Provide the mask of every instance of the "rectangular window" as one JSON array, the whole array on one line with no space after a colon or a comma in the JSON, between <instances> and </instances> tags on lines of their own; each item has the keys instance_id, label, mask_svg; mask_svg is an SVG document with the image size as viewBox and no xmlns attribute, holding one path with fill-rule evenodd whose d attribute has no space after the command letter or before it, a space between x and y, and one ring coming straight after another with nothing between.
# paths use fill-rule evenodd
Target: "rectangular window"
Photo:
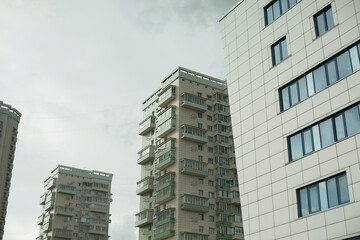
<instances>
[{"instance_id":1,"label":"rectangular window","mask_svg":"<svg viewBox=\"0 0 360 240\"><path fill-rule=\"evenodd\" d=\"M297 3L301 1L299 0L274 0L264 8L265 18L265 24L266 26L273 22L275 20L286 12L291 8Z\"/></svg>"},{"instance_id":2,"label":"rectangular window","mask_svg":"<svg viewBox=\"0 0 360 240\"><path fill-rule=\"evenodd\" d=\"M316 36L320 36L321 35L330 29L334 26L333 14L332 13L331 5L329 5L323 9L315 15L314 16L314 21L316 33Z\"/></svg>"},{"instance_id":3,"label":"rectangular window","mask_svg":"<svg viewBox=\"0 0 360 240\"><path fill-rule=\"evenodd\" d=\"M272 60L274 66L286 58L288 55L286 41L286 37L284 37L271 46L272 56Z\"/></svg>"},{"instance_id":4,"label":"rectangular window","mask_svg":"<svg viewBox=\"0 0 360 240\"><path fill-rule=\"evenodd\" d=\"M350 107L337 113L336 113L329 117L288 137L289 151L289 155L290 161L295 160L312 152L320 149L330 145L344 138L355 134L360 132L360 104L358 103Z\"/></svg>"},{"instance_id":5,"label":"rectangular window","mask_svg":"<svg viewBox=\"0 0 360 240\"><path fill-rule=\"evenodd\" d=\"M317 182L305 187L301 188L297 190L298 208L298 213L300 217L304 216L336 206L346 203L350 201L349 196L348 186L346 173L342 173L337 175L321 181Z\"/></svg>"},{"instance_id":6,"label":"rectangular window","mask_svg":"<svg viewBox=\"0 0 360 240\"><path fill-rule=\"evenodd\" d=\"M359 53L360 46L359 42L352 46L351 46L333 57L318 65L298 78L290 82L281 88L279 90L281 110L283 111L304 100L334 83L346 77L352 73L360 69L360 51Z\"/></svg>"}]
</instances>

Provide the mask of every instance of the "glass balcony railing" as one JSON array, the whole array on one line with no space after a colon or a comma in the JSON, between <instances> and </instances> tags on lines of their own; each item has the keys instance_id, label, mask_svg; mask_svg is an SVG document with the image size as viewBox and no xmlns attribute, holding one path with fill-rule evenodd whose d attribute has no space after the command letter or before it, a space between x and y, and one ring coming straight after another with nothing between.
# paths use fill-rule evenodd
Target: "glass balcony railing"
<instances>
[{"instance_id":1,"label":"glass balcony railing","mask_svg":"<svg viewBox=\"0 0 360 240\"><path fill-rule=\"evenodd\" d=\"M199 143L207 143L208 141L207 134L207 130L188 125L183 125L182 128L182 134L181 138L185 140L187 140Z\"/></svg>"},{"instance_id":2,"label":"glass balcony railing","mask_svg":"<svg viewBox=\"0 0 360 240\"><path fill-rule=\"evenodd\" d=\"M56 183L57 179L55 178L51 178L53 179L50 179L46 186L46 189L53 189L56 185Z\"/></svg>"},{"instance_id":3,"label":"glass balcony railing","mask_svg":"<svg viewBox=\"0 0 360 240\"><path fill-rule=\"evenodd\" d=\"M170 222L163 224L157 227L156 228L154 231L154 239L156 240L160 240L168 238L175 235L175 226L174 222Z\"/></svg>"},{"instance_id":4,"label":"glass balcony railing","mask_svg":"<svg viewBox=\"0 0 360 240\"><path fill-rule=\"evenodd\" d=\"M186 232L182 232L181 235L181 240L189 240L187 239L196 240L207 240L209 239L209 235L196 233ZM231 240L231 238L229 239Z\"/></svg>"},{"instance_id":5,"label":"glass balcony railing","mask_svg":"<svg viewBox=\"0 0 360 240\"><path fill-rule=\"evenodd\" d=\"M40 205L44 205L45 203L46 197L45 199L45 194L43 194L40 198Z\"/></svg>"},{"instance_id":6,"label":"glass balcony railing","mask_svg":"<svg viewBox=\"0 0 360 240\"><path fill-rule=\"evenodd\" d=\"M155 128L155 116L153 116L151 115L144 119L139 125L139 135L145 136L143 135L145 135L149 132Z\"/></svg>"},{"instance_id":7,"label":"glass balcony railing","mask_svg":"<svg viewBox=\"0 0 360 240\"><path fill-rule=\"evenodd\" d=\"M191 211L204 213L209 211L209 207L208 198L191 195L186 194L181 197L181 209Z\"/></svg>"},{"instance_id":8,"label":"glass balcony railing","mask_svg":"<svg viewBox=\"0 0 360 240\"><path fill-rule=\"evenodd\" d=\"M37 222L38 225L42 225L44 219L44 215L43 214L39 216Z\"/></svg>"},{"instance_id":9,"label":"glass balcony railing","mask_svg":"<svg viewBox=\"0 0 360 240\"><path fill-rule=\"evenodd\" d=\"M229 100L228 95L221 93L217 92L216 94L215 92L213 99L214 99L214 103L218 103L223 105L227 105L228 107L229 103Z\"/></svg>"},{"instance_id":10,"label":"glass balcony railing","mask_svg":"<svg viewBox=\"0 0 360 240\"><path fill-rule=\"evenodd\" d=\"M201 177L205 177L208 176L208 163L202 162L197 160L183 159L181 162L181 172L185 174Z\"/></svg>"},{"instance_id":11,"label":"glass balcony railing","mask_svg":"<svg viewBox=\"0 0 360 240\"><path fill-rule=\"evenodd\" d=\"M147 163L149 161L153 160L155 156L155 149L154 145L149 145L145 147L145 148L138 152L138 158L137 163L143 165Z\"/></svg>"},{"instance_id":12,"label":"glass balcony railing","mask_svg":"<svg viewBox=\"0 0 360 240\"><path fill-rule=\"evenodd\" d=\"M154 177L150 176L147 177L138 182L137 183L137 188L136 193L137 195L141 195L146 194L154 189Z\"/></svg>"},{"instance_id":13,"label":"glass balcony railing","mask_svg":"<svg viewBox=\"0 0 360 240\"><path fill-rule=\"evenodd\" d=\"M162 225L166 223L173 222L175 221L175 208L169 208L155 214L155 217L153 221L155 227Z\"/></svg>"},{"instance_id":14,"label":"glass balcony railing","mask_svg":"<svg viewBox=\"0 0 360 240\"><path fill-rule=\"evenodd\" d=\"M75 215L74 210L74 208L71 208L59 206L55 208L55 214L60 215L69 216L73 216Z\"/></svg>"},{"instance_id":15,"label":"glass balcony railing","mask_svg":"<svg viewBox=\"0 0 360 240\"><path fill-rule=\"evenodd\" d=\"M207 99L196 95L195 95L187 93L183 93L181 97L181 106L201 112L205 112L207 109L206 100Z\"/></svg>"},{"instance_id":16,"label":"glass balcony railing","mask_svg":"<svg viewBox=\"0 0 360 240\"><path fill-rule=\"evenodd\" d=\"M104 213L108 213L109 209L110 208L106 205L96 204L90 204L90 211L95 212Z\"/></svg>"},{"instance_id":17,"label":"glass balcony railing","mask_svg":"<svg viewBox=\"0 0 360 240\"><path fill-rule=\"evenodd\" d=\"M170 118L175 118L176 116L176 107L174 106L168 106L168 107L161 111L157 114L157 119L156 123L158 126L160 125Z\"/></svg>"},{"instance_id":18,"label":"glass balcony railing","mask_svg":"<svg viewBox=\"0 0 360 240\"><path fill-rule=\"evenodd\" d=\"M72 195L76 194L75 186L67 185L63 184L59 184L57 191L60 193L64 193Z\"/></svg>"},{"instance_id":19,"label":"glass balcony railing","mask_svg":"<svg viewBox=\"0 0 360 240\"><path fill-rule=\"evenodd\" d=\"M53 208L54 206L54 200L52 199L50 200L45 203L45 210L47 211Z\"/></svg>"},{"instance_id":20,"label":"glass balcony railing","mask_svg":"<svg viewBox=\"0 0 360 240\"><path fill-rule=\"evenodd\" d=\"M142 227L147 225L153 222L153 210L151 209L147 209L137 214L136 215L136 220L135 227Z\"/></svg>"},{"instance_id":21,"label":"glass balcony railing","mask_svg":"<svg viewBox=\"0 0 360 240\"><path fill-rule=\"evenodd\" d=\"M228 116L230 115L230 109L228 105L225 105L217 103L214 106L214 114L220 114Z\"/></svg>"},{"instance_id":22,"label":"glass balcony railing","mask_svg":"<svg viewBox=\"0 0 360 240\"><path fill-rule=\"evenodd\" d=\"M161 204L166 202L174 198L175 198L175 187L174 185L170 185L156 192L155 201L157 204Z\"/></svg>"},{"instance_id":23,"label":"glass balcony railing","mask_svg":"<svg viewBox=\"0 0 360 240\"><path fill-rule=\"evenodd\" d=\"M157 130L158 137L162 138L169 134L171 132L175 130L176 128L176 118L174 117L172 117L170 118L162 123L163 124L158 125Z\"/></svg>"},{"instance_id":24,"label":"glass balcony railing","mask_svg":"<svg viewBox=\"0 0 360 240\"><path fill-rule=\"evenodd\" d=\"M73 235L71 230L63 229L54 229L53 233L53 237L62 238L68 239L72 239Z\"/></svg>"},{"instance_id":25,"label":"glass balcony railing","mask_svg":"<svg viewBox=\"0 0 360 240\"><path fill-rule=\"evenodd\" d=\"M155 191L160 191L162 189L171 185L175 185L175 173L173 172L169 172L164 175L156 179Z\"/></svg>"},{"instance_id":26,"label":"glass balcony railing","mask_svg":"<svg viewBox=\"0 0 360 240\"><path fill-rule=\"evenodd\" d=\"M158 170L162 170L166 168L175 163L175 150L172 149L165 151L162 151L159 155L158 153L155 162L155 169Z\"/></svg>"},{"instance_id":27,"label":"glass balcony railing","mask_svg":"<svg viewBox=\"0 0 360 240\"><path fill-rule=\"evenodd\" d=\"M163 89L164 90L157 95L159 96L158 103L160 107L164 107L176 97L176 87L171 85L170 85Z\"/></svg>"}]
</instances>

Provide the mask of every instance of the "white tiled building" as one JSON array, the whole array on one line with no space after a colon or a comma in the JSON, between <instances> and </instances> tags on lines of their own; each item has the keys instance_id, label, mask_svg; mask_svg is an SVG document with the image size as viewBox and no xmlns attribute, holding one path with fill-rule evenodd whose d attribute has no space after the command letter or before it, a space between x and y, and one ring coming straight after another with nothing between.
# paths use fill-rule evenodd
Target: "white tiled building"
<instances>
[{"instance_id":1,"label":"white tiled building","mask_svg":"<svg viewBox=\"0 0 360 240\"><path fill-rule=\"evenodd\" d=\"M221 26L234 138L245 238L250 239L360 239L360 59L360 0L242 0L220 20Z\"/></svg>"}]
</instances>

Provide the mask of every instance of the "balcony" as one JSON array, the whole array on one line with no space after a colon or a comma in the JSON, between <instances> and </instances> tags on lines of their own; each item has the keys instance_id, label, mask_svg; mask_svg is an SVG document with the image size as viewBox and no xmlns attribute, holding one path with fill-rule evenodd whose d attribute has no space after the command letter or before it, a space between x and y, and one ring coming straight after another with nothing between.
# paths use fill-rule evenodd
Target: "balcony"
<instances>
[{"instance_id":1,"label":"balcony","mask_svg":"<svg viewBox=\"0 0 360 240\"><path fill-rule=\"evenodd\" d=\"M162 170L166 168L175 163L175 150L171 149L170 149L162 151L159 153L155 155L157 155L155 163L155 169L158 170Z\"/></svg>"},{"instance_id":2,"label":"balcony","mask_svg":"<svg viewBox=\"0 0 360 240\"><path fill-rule=\"evenodd\" d=\"M164 175L157 178L156 180L157 182L155 186L155 191L160 191L162 189L171 185L175 186L175 173L173 172L169 172Z\"/></svg>"},{"instance_id":3,"label":"balcony","mask_svg":"<svg viewBox=\"0 0 360 240\"><path fill-rule=\"evenodd\" d=\"M157 127L157 131L158 137L163 138L171 132L175 130L176 126L176 121L175 117L172 117L170 118L162 123L162 124Z\"/></svg>"},{"instance_id":4,"label":"balcony","mask_svg":"<svg viewBox=\"0 0 360 240\"><path fill-rule=\"evenodd\" d=\"M185 140L187 140L199 143L207 143L208 141L207 134L206 136L207 130L188 125L183 125L182 128L182 134L181 138Z\"/></svg>"},{"instance_id":5,"label":"balcony","mask_svg":"<svg viewBox=\"0 0 360 240\"><path fill-rule=\"evenodd\" d=\"M45 200L46 200L45 194L43 194L40 198L40 205L44 205L45 204Z\"/></svg>"},{"instance_id":6,"label":"balcony","mask_svg":"<svg viewBox=\"0 0 360 240\"><path fill-rule=\"evenodd\" d=\"M184 174L201 177L207 177L208 175L208 163L197 161L198 160L183 159L181 162L181 172Z\"/></svg>"},{"instance_id":7,"label":"balcony","mask_svg":"<svg viewBox=\"0 0 360 240\"><path fill-rule=\"evenodd\" d=\"M44 221L44 215L43 214L39 216L37 221L37 225L42 225Z\"/></svg>"},{"instance_id":8,"label":"balcony","mask_svg":"<svg viewBox=\"0 0 360 240\"><path fill-rule=\"evenodd\" d=\"M195 110L199 112L205 112L207 109L206 101L207 99L202 97L187 93L183 93L182 95L181 102L181 106L187 108Z\"/></svg>"},{"instance_id":9,"label":"balcony","mask_svg":"<svg viewBox=\"0 0 360 240\"><path fill-rule=\"evenodd\" d=\"M149 161L153 160L155 155L155 149L154 145L149 145L145 147L145 148L138 152L138 158L137 163L143 165L147 163Z\"/></svg>"},{"instance_id":10,"label":"balcony","mask_svg":"<svg viewBox=\"0 0 360 240\"><path fill-rule=\"evenodd\" d=\"M162 225L158 226L157 227L154 231L154 239L156 240L160 240L168 238L175 235L174 224L174 222L169 222Z\"/></svg>"},{"instance_id":11,"label":"balcony","mask_svg":"<svg viewBox=\"0 0 360 240\"><path fill-rule=\"evenodd\" d=\"M158 126L165 122L167 120L171 118L175 118L176 116L176 107L174 106L169 106L164 109L165 110L160 111L157 115L156 125L158 125Z\"/></svg>"},{"instance_id":12,"label":"balcony","mask_svg":"<svg viewBox=\"0 0 360 240\"><path fill-rule=\"evenodd\" d=\"M158 104L160 107L164 107L174 99L176 98L176 86L175 86L170 85L166 87L157 95L159 96L158 103Z\"/></svg>"},{"instance_id":13,"label":"balcony","mask_svg":"<svg viewBox=\"0 0 360 240\"><path fill-rule=\"evenodd\" d=\"M72 195L76 194L75 186L68 185L62 184L61 183L58 187L58 190L56 190L60 193L63 193Z\"/></svg>"},{"instance_id":14,"label":"balcony","mask_svg":"<svg viewBox=\"0 0 360 240\"><path fill-rule=\"evenodd\" d=\"M89 225L89 233L92 234L96 234L95 236L99 237L97 238L93 238L99 240L100 239L104 237L104 235L107 235L107 228L102 226L93 225ZM98 235L102 235L103 236L98 236ZM107 239L109 238L104 238Z\"/></svg>"},{"instance_id":15,"label":"balcony","mask_svg":"<svg viewBox=\"0 0 360 240\"><path fill-rule=\"evenodd\" d=\"M200 240L208 240L209 236L210 235L196 233L186 232L182 232L181 235L181 239L185 239Z\"/></svg>"},{"instance_id":16,"label":"balcony","mask_svg":"<svg viewBox=\"0 0 360 240\"><path fill-rule=\"evenodd\" d=\"M47 183L46 188L47 189L53 189L56 185L57 179L55 178L53 178Z\"/></svg>"},{"instance_id":17,"label":"balcony","mask_svg":"<svg viewBox=\"0 0 360 240\"><path fill-rule=\"evenodd\" d=\"M47 211L53 208L54 206L54 200L52 199L48 201L47 201L45 205L45 208L43 208Z\"/></svg>"},{"instance_id":18,"label":"balcony","mask_svg":"<svg viewBox=\"0 0 360 240\"><path fill-rule=\"evenodd\" d=\"M74 210L74 208L71 208L59 206L55 208L55 214L60 215L66 216L70 216L71 217L75 215Z\"/></svg>"},{"instance_id":19,"label":"balcony","mask_svg":"<svg viewBox=\"0 0 360 240\"><path fill-rule=\"evenodd\" d=\"M139 135L145 136L147 133L154 129L155 129L155 116L153 116L151 115L144 119L139 125Z\"/></svg>"},{"instance_id":20,"label":"balcony","mask_svg":"<svg viewBox=\"0 0 360 240\"><path fill-rule=\"evenodd\" d=\"M230 114L230 109L228 105L229 104L225 105L217 103L215 104L214 105L214 114L221 114L227 116L231 115Z\"/></svg>"},{"instance_id":21,"label":"balcony","mask_svg":"<svg viewBox=\"0 0 360 240\"><path fill-rule=\"evenodd\" d=\"M160 204L164 203L175 198L175 187L174 185L170 185L156 192L155 201L155 203Z\"/></svg>"},{"instance_id":22,"label":"balcony","mask_svg":"<svg viewBox=\"0 0 360 240\"><path fill-rule=\"evenodd\" d=\"M152 223L153 221L153 210L151 209L147 209L137 214L136 215L136 220L135 227L142 227Z\"/></svg>"},{"instance_id":23,"label":"balcony","mask_svg":"<svg viewBox=\"0 0 360 240\"><path fill-rule=\"evenodd\" d=\"M155 214L154 223L154 227L157 227L166 223L173 222L175 222L175 208L169 208Z\"/></svg>"},{"instance_id":24,"label":"balcony","mask_svg":"<svg viewBox=\"0 0 360 240\"><path fill-rule=\"evenodd\" d=\"M228 107L229 103L228 95L222 93L216 92L218 93L215 93L213 97L214 101L214 103L218 103L223 105L227 105Z\"/></svg>"},{"instance_id":25,"label":"balcony","mask_svg":"<svg viewBox=\"0 0 360 240\"><path fill-rule=\"evenodd\" d=\"M150 176L147 177L138 182L137 183L137 187L136 194L139 195L143 195L153 190L154 188L154 177Z\"/></svg>"},{"instance_id":26,"label":"balcony","mask_svg":"<svg viewBox=\"0 0 360 240\"><path fill-rule=\"evenodd\" d=\"M181 209L189 211L204 213L208 212L209 211L209 207L208 198L196 196L194 195L183 194L181 198Z\"/></svg>"},{"instance_id":27,"label":"balcony","mask_svg":"<svg viewBox=\"0 0 360 240\"><path fill-rule=\"evenodd\" d=\"M72 239L72 232L71 230L61 229L54 229L53 233L53 237L62 238L68 239Z\"/></svg>"},{"instance_id":28,"label":"balcony","mask_svg":"<svg viewBox=\"0 0 360 240\"><path fill-rule=\"evenodd\" d=\"M110 208L106 205L96 204L90 204L90 211L94 212L107 213L108 213L109 209Z\"/></svg>"}]
</instances>

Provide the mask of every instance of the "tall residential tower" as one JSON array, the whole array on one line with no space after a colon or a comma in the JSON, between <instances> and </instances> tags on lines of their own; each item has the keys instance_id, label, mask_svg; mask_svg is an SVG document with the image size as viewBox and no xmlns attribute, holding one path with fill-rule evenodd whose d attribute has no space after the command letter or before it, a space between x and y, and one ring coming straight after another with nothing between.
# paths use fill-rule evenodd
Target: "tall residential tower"
<instances>
[{"instance_id":1,"label":"tall residential tower","mask_svg":"<svg viewBox=\"0 0 360 240\"><path fill-rule=\"evenodd\" d=\"M5 219L8 202L9 192L12 173L13 166L14 156L16 145L19 121L22 114L11 106L4 103L0 101L0 205L0 239L2 239L4 232Z\"/></svg>"},{"instance_id":2,"label":"tall residential tower","mask_svg":"<svg viewBox=\"0 0 360 240\"><path fill-rule=\"evenodd\" d=\"M42 213L39 217L37 222L40 227L40 231L37 240L54 240L61 239L84 240L106 240L110 238L108 234L110 219L110 215L109 211L111 199L111 188L112 174L96 171L90 171L60 165L53 170L50 177L44 181L44 193L40 198L40 205L42 205Z\"/></svg>"},{"instance_id":3,"label":"tall residential tower","mask_svg":"<svg viewBox=\"0 0 360 240\"><path fill-rule=\"evenodd\" d=\"M245 235L246 239L315 239L360 239L360 60L360 0L242 0L220 20L223 35L224 51L237 164Z\"/></svg>"},{"instance_id":4,"label":"tall residential tower","mask_svg":"<svg viewBox=\"0 0 360 240\"><path fill-rule=\"evenodd\" d=\"M136 225L139 229L139 240L177 239L186 240L208 240L243 239L243 235L238 186L235 161L229 108L226 83L221 80L180 67L162 81L162 86L143 102L143 120L139 125L139 133L142 137L142 148L139 152L137 161L141 166L141 179L137 184L138 188L136 192L140 197L140 210L136 217Z\"/></svg>"}]
</instances>

